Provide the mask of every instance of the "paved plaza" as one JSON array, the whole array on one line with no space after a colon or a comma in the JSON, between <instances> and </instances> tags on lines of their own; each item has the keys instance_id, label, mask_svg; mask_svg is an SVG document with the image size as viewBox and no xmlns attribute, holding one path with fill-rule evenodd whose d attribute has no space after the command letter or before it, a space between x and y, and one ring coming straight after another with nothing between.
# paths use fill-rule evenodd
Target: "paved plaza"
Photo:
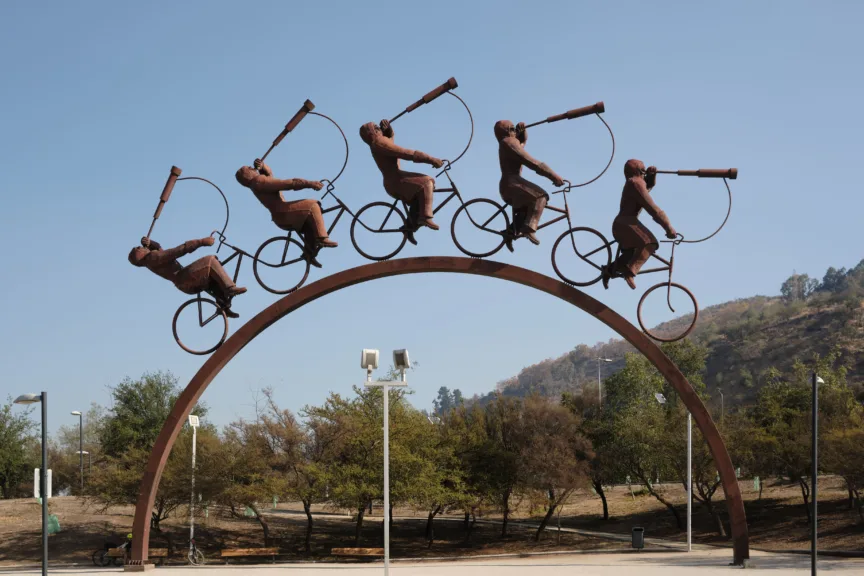
<instances>
[{"instance_id":1,"label":"paved plaza","mask_svg":"<svg viewBox=\"0 0 864 576\"><path fill-rule=\"evenodd\" d=\"M731 556L727 549L684 553L669 552L655 553L626 553L549 555L526 558L495 558L454 562L393 562L390 569L394 576L511 576L521 575L558 576L680 576L688 575L707 576L726 574L741 567L728 566ZM286 574L293 576L376 576L383 574L383 563L370 564L294 564L242 566L169 567L156 569L148 574L181 574L203 576L227 576L231 574L253 574L259 576ZM810 574L809 556L754 552L748 568L785 576ZM846 575L864 575L864 559L826 558L820 559L819 566L821 571ZM56 568L49 571L53 574L102 575L123 573L122 568ZM39 574L40 570L35 567L27 570L0 570L0 574Z\"/></svg>"}]
</instances>

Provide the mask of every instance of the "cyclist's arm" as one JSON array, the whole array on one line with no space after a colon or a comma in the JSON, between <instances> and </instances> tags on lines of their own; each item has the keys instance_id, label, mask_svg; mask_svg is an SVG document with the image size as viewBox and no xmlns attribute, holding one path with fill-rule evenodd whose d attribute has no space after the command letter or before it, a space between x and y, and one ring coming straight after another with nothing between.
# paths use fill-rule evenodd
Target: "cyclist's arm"
<instances>
[{"instance_id":1,"label":"cyclist's arm","mask_svg":"<svg viewBox=\"0 0 864 576\"><path fill-rule=\"evenodd\" d=\"M518 139L512 136L504 139L502 142L520 161L524 165L539 175L547 178L553 180L560 177L549 167L544 163L540 162L527 153Z\"/></svg>"},{"instance_id":2,"label":"cyclist's arm","mask_svg":"<svg viewBox=\"0 0 864 576\"><path fill-rule=\"evenodd\" d=\"M394 157L405 160L414 161L415 151L398 146L390 138L380 137L375 137L370 145L372 152L383 156Z\"/></svg>"},{"instance_id":3,"label":"cyclist's arm","mask_svg":"<svg viewBox=\"0 0 864 576\"><path fill-rule=\"evenodd\" d=\"M660 209L658 205L654 202L644 181L635 177L631 181L636 191L640 206L668 233L673 231L671 224L664 211Z\"/></svg>"},{"instance_id":4,"label":"cyclist's arm","mask_svg":"<svg viewBox=\"0 0 864 576\"><path fill-rule=\"evenodd\" d=\"M252 187L259 192L276 194L282 191L289 191L300 190L311 187L309 181L300 178L290 179L280 179L268 176L259 175L255 177L252 183Z\"/></svg>"},{"instance_id":5,"label":"cyclist's arm","mask_svg":"<svg viewBox=\"0 0 864 576\"><path fill-rule=\"evenodd\" d=\"M176 260L185 255L192 253L203 245L202 240L191 240L173 248L157 250L151 250L145 258L145 262L159 265Z\"/></svg>"}]
</instances>

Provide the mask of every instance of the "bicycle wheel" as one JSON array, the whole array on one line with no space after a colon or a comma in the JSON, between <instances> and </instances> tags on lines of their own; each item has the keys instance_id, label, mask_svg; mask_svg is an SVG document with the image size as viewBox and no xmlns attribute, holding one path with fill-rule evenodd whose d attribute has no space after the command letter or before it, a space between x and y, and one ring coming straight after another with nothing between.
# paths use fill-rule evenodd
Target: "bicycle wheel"
<instances>
[{"instance_id":1,"label":"bicycle wheel","mask_svg":"<svg viewBox=\"0 0 864 576\"><path fill-rule=\"evenodd\" d=\"M223 310L217 306L214 300L200 296L184 302L178 309L174 316L172 328L175 339L179 346L186 352L196 355L205 355L217 350L226 339L228 332L228 319ZM185 328L184 332L189 332L196 327L204 330L198 336L190 337L185 344L180 338L178 325ZM182 313L188 306L195 304L192 310L196 316L194 319L189 313L178 323ZM202 342L212 342L217 339L216 344L209 347Z\"/></svg>"},{"instance_id":2,"label":"bicycle wheel","mask_svg":"<svg viewBox=\"0 0 864 576\"><path fill-rule=\"evenodd\" d=\"M594 229L585 227L574 227L561 235L554 244L551 255L553 268L558 276L564 281L572 285L583 287L592 285L601 279L601 266L609 266L612 261L612 254L611 245L601 233Z\"/></svg>"},{"instance_id":3,"label":"bicycle wheel","mask_svg":"<svg viewBox=\"0 0 864 576\"><path fill-rule=\"evenodd\" d=\"M114 557L112 558L114 566L123 566L125 562L125 556L121 557Z\"/></svg>"},{"instance_id":4,"label":"bicycle wheel","mask_svg":"<svg viewBox=\"0 0 864 576\"><path fill-rule=\"evenodd\" d=\"M303 285L308 276L310 268L310 262L305 257L303 245L296 240L287 236L272 237L263 243L256 252L253 261L253 272L260 285L266 290L274 294L287 294L293 292ZM264 250L270 246L269 252ZM273 288L277 285L281 288Z\"/></svg>"},{"instance_id":5,"label":"bicycle wheel","mask_svg":"<svg viewBox=\"0 0 864 576\"><path fill-rule=\"evenodd\" d=\"M697 300L690 291L682 285L672 282L662 282L651 287L644 293L639 302L637 310L638 322L644 333L653 339L662 342L672 342L685 338L693 329L698 319L699 310ZM660 292L652 301L652 309L659 306L658 296L662 296L664 305L672 312L679 315L671 320L660 323L651 330L647 328L643 320L643 307L649 295L659 288L669 288ZM682 316L681 311L685 312Z\"/></svg>"},{"instance_id":6,"label":"bicycle wheel","mask_svg":"<svg viewBox=\"0 0 864 576\"><path fill-rule=\"evenodd\" d=\"M204 565L206 560L202 552L196 548L195 550L187 552L187 560L190 564L195 565Z\"/></svg>"},{"instance_id":7,"label":"bicycle wheel","mask_svg":"<svg viewBox=\"0 0 864 576\"><path fill-rule=\"evenodd\" d=\"M456 211L451 222L451 236L458 249L469 256L477 258L488 257L498 252L505 244L505 234L510 226L509 218L506 211L506 206L502 206L496 202L485 198L476 198L462 204Z\"/></svg>"},{"instance_id":8,"label":"bicycle wheel","mask_svg":"<svg viewBox=\"0 0 864 576\"><path fill-rule=\"evenodd\" d=\"M94 565L100 567L104 567L109 565L111 561L111 558L107 556L107 550L97 550L92 554L91 559Z\"/></svg>"},{"instance_id":9,"label":"bicycle wheel","mask_svg":"<svg viewBox=\"0 0 864 576\"><path fill-rule=\"evenodd\" d=\"M383 202L373 202L365 206L358 211L351 224L350 232L352 243L357 251L366 258L375 261L387 260L399 253L406 243L407 238L400 228L406 226L406 218L395 204ZM361 217L365 213L366 223ZM361 242L365 248L360 247Z\"/></svg>"}]
</instances>

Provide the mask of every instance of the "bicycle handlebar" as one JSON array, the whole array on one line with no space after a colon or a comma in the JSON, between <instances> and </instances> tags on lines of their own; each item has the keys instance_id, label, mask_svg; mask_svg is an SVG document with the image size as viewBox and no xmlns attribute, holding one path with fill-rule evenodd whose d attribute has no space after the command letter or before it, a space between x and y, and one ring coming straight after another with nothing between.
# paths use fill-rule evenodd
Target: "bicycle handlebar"
<instances>
[{"instance_id":1,"label":"bicycle handlebar","mask_svg":"<svg viewBox=\"0 0 864 576\"><path fill-rule=\"evenodd\" d=\"M525 126L526 129L535 126L546 123L551 123L566 119L573 119L593 114L597 114L605 112L605 104L601 101L592 105L570 110L564 113L548 117L543 120L529 124Z\"/></svg>"},{"instance_id":2,"label":"bicycle handlebar","mask_svg":"<svg viewBox=\"0 0 864 576\"><path fill-rule=\"evenodd\" d=\"M286 125L282 132L277 137L273 142L268 150L260 159L263 162L272 150L283 140L285 136L296 128L296 127L308 113L314 110L315 106L311 101L307 99L299 110Z\"/></svg>"},{"instance_id":3,"label":"bicycle handlebar","mask_svg":"<svg viewBox=\"0 0 864 576\"><path fill-rule=\"evenodd\" d=\"M727 169L708 169L686 170L679 170L675 171L667 170L657 170L656 174L674 174L680 176L694 176L702 178L720 178L737 179L738 172L738 168L731 168Z\"/></svg>"},{"instance_id":4,"label":"bicycle handlebar","mask_svg":"<svg viewBox=\"0 0 864 576\"><path fill-rule=\"evenodd\" d=\"M409 113L424 104L428 104L446 92L456 88L458 84L454 76L446 81L446 82L432 90L425 95L419 100L409 106L396 116L388 121L392 123L405 114Z\"/></svg>"}]
</instances>

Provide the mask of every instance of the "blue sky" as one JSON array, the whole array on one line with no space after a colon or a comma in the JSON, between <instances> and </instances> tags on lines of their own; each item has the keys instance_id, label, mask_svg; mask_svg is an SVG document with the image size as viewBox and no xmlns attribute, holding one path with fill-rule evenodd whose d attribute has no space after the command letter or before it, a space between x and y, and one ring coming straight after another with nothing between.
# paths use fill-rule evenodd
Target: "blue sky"
<instances>
[{"instance_id":1,"label":"blue sky","mask_svg":"<svg viewBox=\"0 0 864 576\"><path fill-rule=\"evenodd\" d=\"M250 251L277 232L263 208L232 179L235 169L261 155L306 97L345 128L351 148L350 161L336 191L354 209L384 196L377 171L356 130L363 123L391 116L452 75L478 123L474 144L452 173L467 197L497 197L497 156L492 124L502 118L529 122L603 99L619 147L609 174L573 195L575 222L609 233L623 182L622 165L631 156L662 168L739 167L729 226L709 243L684 247L676 254L676 279L691 288L703 306L760 293L773 295L792 270L820 276L828 266L851 266L861 259L860 225L864 202L855 185L862 149L860 3L852 2L530 2L147 2L0 2L0 57L4 82L0 97L0 156L2 275L0 286L0 396L44 389L51 393L51 428L72 420L67 411L108 401L107 386L150 370L171 370L185 384L203 361L179 350L170 333L171 318L184 297L165 281L129 265L125 255L145 232L171 164L220 184L232 203L228 239ZM279 401L294 410L363 381L358 361L360 348L408 349L421 367L409 377L417 405L427 408L440 385L481 394L529 364L614 336L604 325L550 297L490 279L424 275L383 280L355 287L309 305L268 330L226 367L204 395L218 424L251 413L251 390L273 385ZM596 118L533 128L527 149L571 181L588 179L603 163L609 144ZM341 162L338 135L320 119L307 119L269 158L277 176L314 179L333 174ZM653 194L680 232L695 237L722 221L724 193L719 181L664 177ZM397 122L397 142L444 158L460 149L468 130L464 115L452 99L440 99ZM166 246L205 235L222 223L218 195L192 184L177 187L153 234ZM548 255L563 223L541 233L542 246L520 245L495 257L553 275ZM333 233L341 248L324 253L324 270L313 269L310 280L366 262L351 247L347 220ZM457 255L447 230L455 207L446 207L439 218L441 232L420 231L420 246L407 248L403 255ZM251 289L235 303L244 321L274 301L245 266L240 281ZM640 292L616 284L606 293L597 285L586 290L633 320Z\"/></svg>"}]
</instances>

